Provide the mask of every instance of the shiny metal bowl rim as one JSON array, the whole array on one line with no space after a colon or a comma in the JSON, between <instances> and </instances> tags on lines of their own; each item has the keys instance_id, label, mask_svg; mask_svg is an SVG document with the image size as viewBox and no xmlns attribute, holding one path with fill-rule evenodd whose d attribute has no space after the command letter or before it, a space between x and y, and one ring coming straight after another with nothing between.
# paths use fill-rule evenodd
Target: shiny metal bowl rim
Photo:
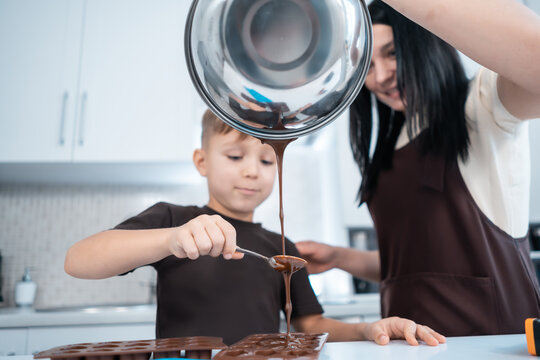
<instances>
[{"instance_id":1,"label":"shiny metal bowl rim","mask_svg":"<svg viewBox=\"0 0 540 360\"><path fill-rule=\"evenodd\" d=\"M184 35L184 49L187 67L193 83L197 91L206 104L219 118L230 126L239 131L258 138L277 140L290 139L299 137L315 131L329 124L339 117L350 105L355 99L364 84L370 65L370 61L366 61L358 70L362 71L361 76L354 85L354 88L347 99L340 105L324 117L324 121L320 121L316 124L312 126L296 129L276 130L261 128L254 128L246 125L230 117L226 112L221 109L207 93L202 85L202 81L197 74L193 61L191 35L193 20L197 6L200 0L193 0L187 18ZM372 58L373 44L372 25L367 6L365 0L357 0L361 5L363 9L362 14L366 23L367 35L366 44L368 48L368 59Z\"/></svg>"}]
</instances>

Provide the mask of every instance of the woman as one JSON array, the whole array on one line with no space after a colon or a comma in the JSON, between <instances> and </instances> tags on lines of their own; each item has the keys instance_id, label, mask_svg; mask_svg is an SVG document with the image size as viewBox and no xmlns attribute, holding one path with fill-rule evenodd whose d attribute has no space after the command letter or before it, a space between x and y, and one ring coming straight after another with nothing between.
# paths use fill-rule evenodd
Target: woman
<instances>
[{"instance_id":1,"label":"woman","mask_svg":"<svg viewBox=\"0 0 540 360\"><path fill-rule=\"evenodd\" d=\"M353 153L362 175L359 197L360 203L366 202L373 219L379 243L379 252L363 252L310 242L297 243L298 249L310 263L312 274L336 267L368 280L381 281L381 308L383 317L398 316L421 322L449 336L515 333L523 332L524 318L540 316L540 294L530 258L527 238L530 173L527 120L540 116L540 19L525 7L513 0L458 1L428 0L376 0L369 6L373 24L374 40L373 58L364 89L351 107L350 138ZM466 77L455 49L447 42L484 66L470 82ZM378 122L372 118L372 102L376 99ZM373 124L378 124L377 136L372 138Z\"/></svg>"}]
</instances>

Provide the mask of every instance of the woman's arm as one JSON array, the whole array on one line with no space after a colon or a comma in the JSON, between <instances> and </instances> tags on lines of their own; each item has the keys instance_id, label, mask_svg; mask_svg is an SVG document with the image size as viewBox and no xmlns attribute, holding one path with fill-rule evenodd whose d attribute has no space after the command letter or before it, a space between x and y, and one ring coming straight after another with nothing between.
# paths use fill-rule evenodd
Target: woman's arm
<instances>
[{"instance_id":1,"label":"woman's arm","mask_svg":"<svg viewBox=\"0 0 540 360\"><path fill-rule=\"evenodd\" d=\"M525 6L513 0L382 0L401 13L446 41L457 49L477 62L499 74L498 88L501 101L512 114L523 119L540 117L540 17Z\"/></svg>"},{"instance_id":2,"label":"woman's arm","mask_svg":"<svg viewBox=\"0 0 540 360\"><path fill-rule=\"evenodd\" d=\"M378 251L361 251L349 248L331 246L325 244L312 241L302 241L295 244L302 257L308 261L307 268L308 272L312 274L324 272L333 268L338 268L348 272L357 277L376 282L380 281L380 260Z\"/></svg>"},{"instance_id":3,"label":"woman's arm","mask_svg":"<svg viewBox=\"0 0 540 360\"><path fill-rule=\"evenodd\" d=\"M339 341L348 341L369 340L365 335L365 331L368 323L345 323L334 319L326 318L321 315L307 315L292 319L292 323L296 331L308 333L321 333L328 332L328 341L332 342Z\"/></svg>"},{"instance_id":4,"label":"woman's arm","mask_svg":"<svg viewBox=\"0 0 540 360\"><path fill-rule=\"evenodd\" d=\"M363 251L347 248L339 248L338 251L338 262L336 267L350 273L356 277L374 282L380 282L380 260L379 251Z\"/></svg>"}]
</instances>

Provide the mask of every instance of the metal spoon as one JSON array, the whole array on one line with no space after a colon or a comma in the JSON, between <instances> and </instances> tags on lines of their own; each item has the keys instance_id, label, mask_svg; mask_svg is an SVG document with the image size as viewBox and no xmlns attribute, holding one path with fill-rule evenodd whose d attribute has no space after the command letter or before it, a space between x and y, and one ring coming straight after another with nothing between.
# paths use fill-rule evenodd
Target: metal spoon
<instances>
[{"instance_id":1,"label":"metal spoon","mask_svg":"<svg viewBox=\"0 0 540 360\"><path fill-rule=\"evenodd\" d=\"M268 262L271 267L280 272L287 271L295 272L299 270L307 264L306 260L297 257L286 255L277 255L270 258L250 250L244 249L237 246L236 251L240 252L260 258Z\"/></svg>"},{"instance_id":2,"label":"metal spoon","mask_svg":"<svg viewBox=\"0 0 540 360\"><path fill-rule=\"evenodd\" d=\"M237 246L236 251L246 254L261 258L262 259L266 260L271 267L275 269L279 268L282 266L281 265L277 263L273 257L271 258L265 256L253 251L245 249L242 248Z\"/></svg>"}]
</instances>

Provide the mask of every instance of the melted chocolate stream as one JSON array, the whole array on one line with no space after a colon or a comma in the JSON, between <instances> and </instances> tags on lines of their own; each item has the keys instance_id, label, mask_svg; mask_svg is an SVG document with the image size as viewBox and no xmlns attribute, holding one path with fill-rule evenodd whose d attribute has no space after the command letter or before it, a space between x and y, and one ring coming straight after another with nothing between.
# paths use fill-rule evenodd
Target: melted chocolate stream
<instances>
[{"instance_id":1,"label":"melted chocolate stream","mask_svg":"<svg viewBox=\"0 0 540 360\"><path fill-rule=\"evenodd\" d=\"M305 260L293 256L283 255L279 255L273 257L278 264L283 266L275 269L282 273L284 278L286 293L286 304L285 306L287 322L287 335L290 336L290 320L292 312L292 306L290 292L290 286L292 275L297 271L301 269L306 264Z\"/></svg>"},{"instance_id":2,"label":"melted chocolate stream","mask_svg":"<svg viewBox=\"0 0 540 360\"><path fill-rule=\"evenodd\" d=\"M278 168L279 194L280 205L279 212L281 231L283 256L275 256L274 259L280 264L285 266L275 269L283 274L286 294L286 300L285 309L287 321L287 339L290 339L290 322L292 311L292 305L290 293L290 285L292 274L304 266L305 262L301 259L287 256L285 250L284 222L282 180L284 152L289 143L290 143L298 138L288 139L264 139L260 138L261 142L268 144L273 148L276 155L277 166ZM278 113L278 123L274 130L282 130L286 129L281 120L281 110ZM298 260L300 260L300 265L298 268Z\"/></svg>"},{"instance_id":3,"label":"melted chocolate stream","mask_svg":"<svg viewBox=\"0 0 540 360\"><path fill-rule=\"evenodd\" d=\"M286 254L285 249L284 224L283 199L282 189L283 187L282 181L283 163L284 151L288 144L297 138L292 139L280 140L259 139L264 143L269 144L275 151L278 170L279 192L280 207L279 212L280 222L281 228L282 248L284 258ZM282 272L284 278L286 295L286 303L285 307L287 322L287 334L289 337L290 331L290 320L292 312L292 304L290 296L290 283L293 272L291 266L286 266L282 269L278 269L278 271Z\"/></svg>"},{"instance_id":4,"label":"melted chocolate stream","mask_svg":"<svg viewBox=\"0 0 540 360\"><path fill-rule=\"evenodd\" d=\"M283 200L282 191L283 186L282 183L283 161L285 148L286 148L288 144L297 139L295 138L293 139L279 140L275 140L261 139L261 142L265 143L271 146L275 151L278 170L279 194L280 206L279 211L280 223L281 227L282 247L282 252L284 256L286 254L285 249L284 224Z\"/></svg>"}]
</instances>

